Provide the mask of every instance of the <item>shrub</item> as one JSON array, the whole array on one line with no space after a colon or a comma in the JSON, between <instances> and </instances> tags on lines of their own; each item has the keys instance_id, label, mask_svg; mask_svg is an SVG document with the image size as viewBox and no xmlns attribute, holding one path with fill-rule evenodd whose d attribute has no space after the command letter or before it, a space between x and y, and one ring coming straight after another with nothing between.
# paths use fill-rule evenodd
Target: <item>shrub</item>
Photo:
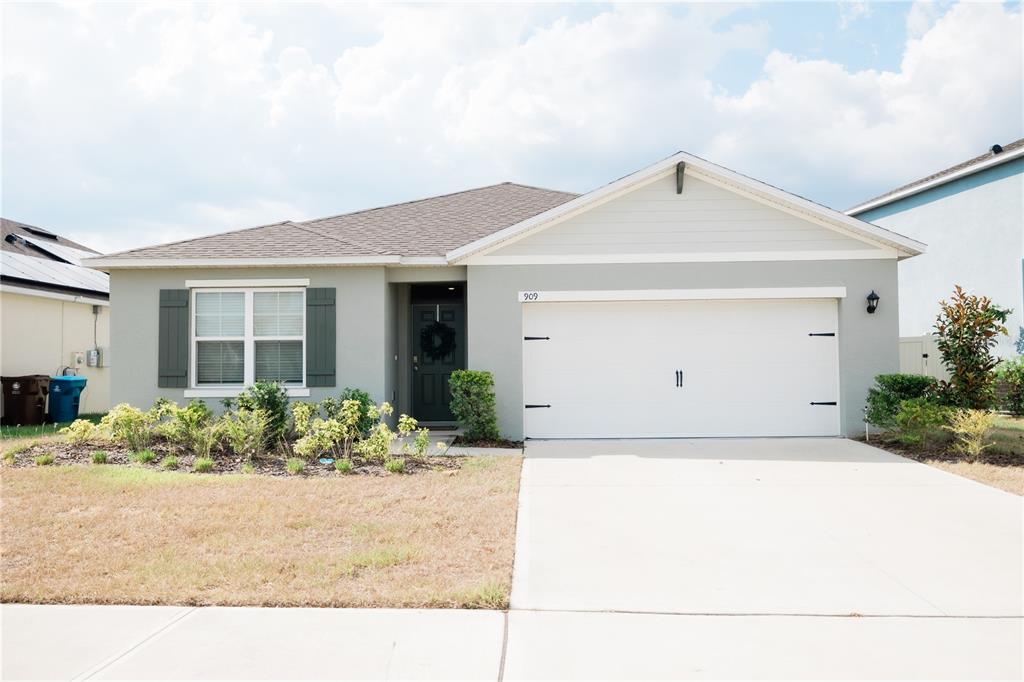
<instances>
[{"instance_id":1,"label":"shrub","mask_svg":"<svg viewBox=\"0 0 1024 682\"><path fill-rule=\"evenodd\" d=\"M286 462L286 470L289 474L294 475L302 474L305 470L306 464L305 460L298 458L289 458Z\"/></svg>"},{"instance_id":2,"label":"shrub","mask_svg":"<svg viewBox=\"0 0 1024 682\"><path fill-rule=\"evenodd\" d=\"M346 400L336 405L335 399L327 399L320 404L328 403L327 413L333 415L327 419L317 417L307 424L303 424L304 435L296 442L293 449L298 454L307 459L312 459L326 452L332 453L336 459L350 459L355 439L360 435L359 426L361 418L361 404L356 400ZM296 417L297 421L304 418L308 412L305 408L301 408ZM376 415L376 408L371 407Z\"/></svg>"},{"instance_id":3,"label":"shrub","mask_svg":"<svg viewBox=\"0 0 1024 682\"><path fill-rule=\"evenodd\" d=\"M374 405L369 393L361 389L347 387L340 393L340 399L343 404L346 401L353 400L359 403L359 418L356 425L357 430L361 434L367 434L374 426L376 420L371 415L371 409Z\"/></svg>"},{"instance_id":4,"label":"shrub","mask_svg":"<svg viewBox=\"0 0 1024 682\"><path fill-rule=\"evenodd\" d=\"M154 462L156 459L156 454L152 450L146 449L133 453L133 459L137 462L143 464L148 464Z\"/></svg>"},{"instance_id":5,"label":"shrub","mask_svg":"<svg viewBox=\"0 0 1024 682\"><path fill-rule=\"evenodd\" d=\"M246 408L234 412L226 413L220 421L218 434L221 433L237 456L249 458L258 458L263 454L267 441L267 433L270 427L270 417L263 409L250 410Z\"/></svg>"},{"instance_id":6,"label":"shrub","mask_svg":"<svg viewBox=\"0 0 1024 682\"><path fill-rule=\"evenodd\" d=\"M467 440L495 440L500 437L497 426L496 405L493 378L490 372L471 370L455 370L450 377L451 403L452 412L464 429L464 435Z\"/></svg>"},{"instance_id":7,"label":"shrub","mask_svg":"<svg viewBox=\"0 0 1024 682\"><path fill-rule=\"evenodd\" d=\"M337 471L343 474L349 474L353 472L353 465L350 459L335 459L334 466Z\"/></svg>"},{"instance_id":8,"label":"shrub","mask_svg":"<svg viewBox=\"0 0 1024 682\"><path fill-rule=\"evenodd\" d=\"M389 473L403 473L405 469L405 460L401 458L393 458L385 460L384 467Z\"/></svg>"},{"instance_id":9,"label":"shrub","mask_svg":"<svg viewBox=\"0 0 1024 682\"><path fill-rule=\"evenodd\" d=\"M994 418L989 412L982 410L958 410L950 417L950 423L945 428L953 434L955 438L953 449L971 460L975 460L992 443L985 443L985 437L993 426Z\"/></svg>"},{"instance_id":10,"label":"shrub","mask_svg":"<svg viewBox=\"0 0 1024 682\"><path fill-rule=\"evenodd\" d=\"M55 460L54 455L49 453L45 453L35 457L33 461L38 466L47 466L52 464Z\"/></svg>"},{"instance_id":11,"label":"shrub","mask_svg":"<svg viewBox=\"0 0 1024 682\"><path fill-rule=\"evenodd\" d=\"M108 432L113 440L126 446L133 451L143 450L150 445L154 435L154 426L159 417L156 411L144 412L124 402L113 407L100 421L100 428Z\"/></svg>"},{"instance_id":12,"label":"shrub","mask_svg":"<svg viewBox=\"0 0 1024 682\"><path fill-rule=\"evenodd\" d=\"M214 470L215 463L213 459L201 457L195 459L193 466L193 470L198 473L208 473Z\"/></svg>"},{"instance_id":13,"label":"shrub","mask_svg":"<svg viewBox=\"0 0 1024 682\"><path fill-rule=\"evenodd\" d=\"M172 455L168 455L161 460L160 465L162 468L170 470L179 468L179 460L177 456Z\"/></svg>"},{"instance_id":14,"label":"shrub","mask_svg":"<svg viewBox=\"0 0 1024 682\"><path fill-rule=\"evenodd\" d=\"M317 416L319 409L318 403L296 402L291 405L293 429L296 434L300 436L306 435L310 430L313 418Z\"/></svg>"},{"instance_id":15,"label":"shrub","mask_svg":"<svg viewBox=\"0 0 1024 682\"><path fill-rule=\"evenodd\" d=\"M996 369L996 376L1003 386L1004 393L1001 404L1002 408L1014 415L1020 416L1024 415L1024 357L1019 357L1001 362Z\"/></svg>"},{"instance_id":16,"label":"shrub","mask_svg":"<svg viewBox=\"0 0 1024 682\"><path fill-rule=\"evenodd\" d=\"M213 417L212 412L203 401L194 398L184 409L169 401L161 401L154 408L161 419L165 417L170 418L156 428L164 437L198 456L207 456L212 448L216 438L210 427Z\"/></svg>"},{"instance_id":17,"label":"shrub","mask_svg":"<svg viewBox=\"0 0 1024 682\"><path fill-rule=\"evenodd\" d=\"M998 336L1008 334L1007 329L1003 325L1012 311L995 306L989 298L966 294L958 284L950 301L940 301L940 312L934 325L938 336L937 346L942 356L943 364L950 375L949 381L940 382L939 387L945 403L963 408L984 409L991 407L994 397L994 385L992 370L998 362L991 352L998 342Z\"/></svg>"},{"instance_id":18,"label":"shrub","mask_svg":"<svg viewBox=\"0 0 1024 682\"><path fill-rule=\"evenodd\" d=\"M98 434L98 430L95 424L88 420L82 419L77 419L59 431L61 434L65 435L69 442L76 444L81 444L96 438Z\"/></svg>"},{"instance_id":19,"label":"shrub","mask_svg":"<svg viewBox=\"0 0 1024 682\"><path fill-rule=\"evenodd\" d=\"M869 423L882 428L890 428L895 426L895 417L902 401L911 399L931 396L937 383L933 377L907 374L884 374L875 377L875 386L869 389L866 404L865 420Z\"/></svg>"},{"instance_id":20,"label":"shrub","mask_svg":"<svg viewBox=\"0 0 1024 682\"><path fill-rule=\"evenodd\" d=\"M265 435L264 448L273 449L284 439L287 433L289 410L289 403L285 387L281 384L276 382L263 381L256 382L247 388L237 399L237 404L240 411L256 412L261 409L266 415L267 423Z\"/></svg>"},{"instance_id":21,"label":"shrub","mask_svg":"<svg viewBox=\"0 0 1024 682\"><path fill-rule=\"evenodd\" d=\"M384 463L388 460L392 443L397 435L383 422L379 422L370 432L367 436L354 444L354 451L366 459L372 461Z\"/></svg>"},{"instance_id":22,"label":"shrub","mask_svg":"<svg viewBox=\"0 0 1024 682\"><path fill-rule=\"evenodd\" d=\"M242 474L251 474L255 473L255 468L251 462L244 462L241 467Z\"/></svg>"},{"instance_id":23,"label":"shrub","mask_svg":"<svg viewBox=\"0 0 1024 682\"><path fill-rule=\"evenodd\" d=\"M3 453L3 460L5 464L10 465L14 465L16 461L16 453L12 450L8 450Z\"/></svg>"},{"instance_id":24,"label":"shrub","mask_svg":"<svg viewBox=\"0 0 1024 682\"><path fill-rule=\"evenodd\" d=\"M949 423L950 417L950 409L927 398L922 397L902 401L895 417L895 423L898 429L897 436L901 442L914 445L924 443L931 439Z\"/></svg>"},{"instance_id":25,"label":"shrub","mask_svg":"<svg viewBox=\"0 0 1024 682\"><path fill-rule=\"evenodd\" d=\"M91 460L93 464L106 464L108 461L108 453L105 451L96 451L92 453Z\"/></svg>"}]
</instances>

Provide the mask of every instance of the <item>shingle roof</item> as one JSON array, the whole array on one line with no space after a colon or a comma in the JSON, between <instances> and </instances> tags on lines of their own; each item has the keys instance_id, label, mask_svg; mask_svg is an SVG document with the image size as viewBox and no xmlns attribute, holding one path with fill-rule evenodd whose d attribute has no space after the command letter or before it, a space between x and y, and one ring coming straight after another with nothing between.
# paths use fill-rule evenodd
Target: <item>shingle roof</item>
<instances>
[{"instance_id":1,"label":"shingle roof","mask_svg":"<svg viewBox=\"0 0 1024 682\"><path fill-rule=\"evenodd\" d=\"M864 206L873 205L878 202L887 203L885 199L903 194L908 191L962 171L982 162L990 160L1024 147L1024 137L1005 145L1001 145L1001 151L997 154L991 149L984 154L978 156L886 192L863 202L848 211L848 213L854 213Z\"/></svg>"},{"instance_id":2,"label":"shingle roof","mask_svg":"<svg viewBox=\"0 0 1024 682\"><path fill-rule=\"evenodd\" d=\"M56 246L66 247L95 254L99 252L41 228L0 217L0 233L2 233L2 242L0 242L0 250L13 252L38 257L50 257L41 253L39 249L18 239L8 240L9 235L13 235L25 237L32 241L38 240L42 243L52 242Z\"/></svg>"},{"instance_id":3,"label":"shingle roof","mask_svg":"<svg viewBox=\"0 0 1024 682\"><path fill-rule=\"evenodd\" d=\"M574 194L510 183L495 185L346 214L299 222L288 221L166 244L135 249L106 256L103 260L134 259L192 259L321 257L444 256L448 251L495 232L575 198Z\"/></svg>"}]
</instances>

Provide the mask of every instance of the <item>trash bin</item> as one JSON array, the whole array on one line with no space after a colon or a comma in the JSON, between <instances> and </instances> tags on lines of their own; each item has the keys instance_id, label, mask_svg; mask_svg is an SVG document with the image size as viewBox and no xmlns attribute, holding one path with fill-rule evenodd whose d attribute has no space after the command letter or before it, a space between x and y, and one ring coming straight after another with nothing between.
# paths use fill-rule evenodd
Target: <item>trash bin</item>
<instances>
[{"instance_id":1,"label":"trash bin","mask_svg":"<svg viewBox=\"0 0 1024 682\"><path fill-rule=\"evenodd\" d=\"M51 378L45 375L26 375L28 376L0 377L4 402L4 411L3 420L4 425L38 425L43 424L46 411L46 399Z\"/></svg>"},{"instance_id":2,"label":"trash bin","mask_svg":"<svg viewBox=\"0 0 1024 682\"><path fill-rule=\"evenodd\" d=\"M80 395L87 383L86 377L76 376L55 376L50 378L49 390L50 394L49 405L49 420L54 423L64 423L74 421L78 417L80 401Z\"/></svg>"}]
</instances>

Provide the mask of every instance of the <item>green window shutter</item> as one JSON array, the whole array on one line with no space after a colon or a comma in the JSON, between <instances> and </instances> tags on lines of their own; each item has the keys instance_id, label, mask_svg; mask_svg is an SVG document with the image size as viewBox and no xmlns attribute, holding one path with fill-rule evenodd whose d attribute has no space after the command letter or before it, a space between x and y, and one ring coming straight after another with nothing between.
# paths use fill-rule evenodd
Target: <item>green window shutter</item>
<instances>
[{"instance_id":1,"label":"green window shutter","mask_svg":"<svg viewBox=\"0 0 1024 682\"><path fill-rule=\"evenodd\" d=\"M307 288L306 293L306 387L336 387L336 288Z\"/></svg>"},{"instance_id":2,"label":"green window shutter","mask_svg":"<svg viewBox=\"0 0 1024 682\"><path fill-rule=\"evenodd\" d=\"M158 387L184 388L188 386L189 337L189 290L163 289L159 292Z\"/></svg>"}]
</instances>

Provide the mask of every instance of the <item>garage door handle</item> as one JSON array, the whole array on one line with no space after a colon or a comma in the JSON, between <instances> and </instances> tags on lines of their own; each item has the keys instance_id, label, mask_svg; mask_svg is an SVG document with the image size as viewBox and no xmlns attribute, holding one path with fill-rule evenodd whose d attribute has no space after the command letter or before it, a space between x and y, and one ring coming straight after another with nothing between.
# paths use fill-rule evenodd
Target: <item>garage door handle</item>
<instances>
[{"instance_id":1,"label":"garage door handle","mask_svg":"<svg viewBox=\"0 0 1024 682\"><path fill-rule=\"evenodd\" d=\"M808 336L813 337L835 337L837 333L833 332L828 332L826 333L809 333Z\"/></svg>"},{"instance_id":2,"label":"garage door handle","mask_svg":"<svg viewBox=\"0 0 1024 682\"><path fill-rule=\"evenodd\" d=\"M816 402L812 401L809 405L816 406L814 405L829 406L833 406L837 405L837 402L835 401Z\"/></svg>"},{"instance_id":3,"label":"garage door handle","mask_svg":"<svg viewBox=\"0 0 1024 682\"><path fill-rule=\"evenodd\" d=\"M549 404L526 404L525 407L527 409L545 408L549 408L552 406Z\"/></svg>"},{"instance_id":4,"label":"garage door handle","mask_svg":"<svg viewBox=\"0 0 1024 682\"><path fill-rule=\"evenodd\" d=\"M550 337L544 336L545 337L535 336L524 336L524 341L546 340L550 340Z\"/></svg>"}]
</instances>

